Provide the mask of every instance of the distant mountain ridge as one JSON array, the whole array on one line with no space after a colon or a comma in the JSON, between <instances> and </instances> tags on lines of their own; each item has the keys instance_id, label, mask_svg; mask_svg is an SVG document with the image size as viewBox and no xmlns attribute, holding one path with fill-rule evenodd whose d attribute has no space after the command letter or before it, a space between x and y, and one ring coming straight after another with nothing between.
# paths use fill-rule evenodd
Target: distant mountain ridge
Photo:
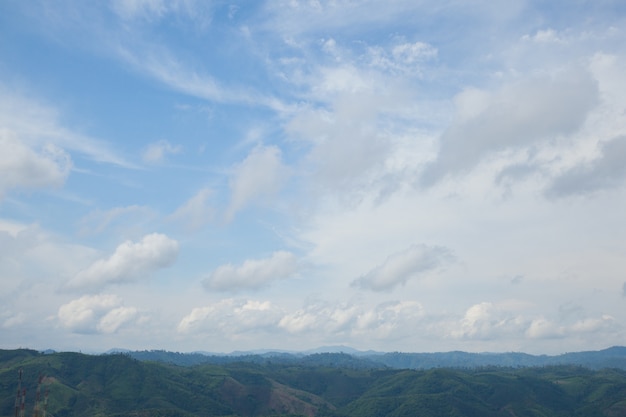
<instances>
[{"instance_id":1,"label":"distant mountain ridge","mask_svg":"<svg viewBox=\"0 0 626 417\"><path fill-rule=\"evenodd\" d=\"M115 350L141 361L153 361L184 366L203 364L221 364L238 362L310 365L338 366L356 368L430 369L435 368L459 368L504 367L514 368L562 365L580 366L591 369L614 368L626 370L626 347L616 346L597 351L574 352L557 355L534 355L516 352L502 353L471 353L459 351L428 353L382 352L362 352L342 345L302 352L276 351L271 350L240 352L234 352L229 354L195 353L181 353L162 350L138 351Z\"/></svg>"}]
</instances>

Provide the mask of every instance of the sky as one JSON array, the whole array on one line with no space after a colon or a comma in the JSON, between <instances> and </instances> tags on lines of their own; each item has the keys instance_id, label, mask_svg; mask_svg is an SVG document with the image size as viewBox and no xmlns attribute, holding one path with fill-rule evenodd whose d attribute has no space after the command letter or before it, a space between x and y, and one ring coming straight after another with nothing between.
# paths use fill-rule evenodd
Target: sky
<instances>
[{"instance_id":1,"label":"sky","mask_svg":"<svg viewBox=\"0 0 626 417\"><path fill-rule=\"evenodd\" d=\"M621 0L557 1L529 0L289 0L255 1L190 0L30 1L4 0L0 8L0 347L102 352L113 349L225 352L259 349L301 350L340 345L362 350L417 352L441 351L559 353L626 345L626 3Z\"/></svg>"}]
</instances>

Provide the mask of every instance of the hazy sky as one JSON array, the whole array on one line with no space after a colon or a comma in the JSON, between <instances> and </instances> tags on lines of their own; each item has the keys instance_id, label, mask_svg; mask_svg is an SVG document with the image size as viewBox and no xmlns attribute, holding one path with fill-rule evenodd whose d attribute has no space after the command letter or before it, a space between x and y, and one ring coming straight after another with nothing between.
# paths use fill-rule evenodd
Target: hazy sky
<instances>
[{"instance_id":1,"label":"hazy sky","mask_svg":"<svg viewBox=\"0 0 626 417\"><path fill-rule=\"evenodd\" d=\"M0 1L0 347L96 351L114 348L225 352L261 348L302 350L331 344L387 351L521 351L546 354L626 345L626 4L623 0L555 1L525 0L342 0L210 1L178 0L76 1Z\"/></svg>"}]
</instances>

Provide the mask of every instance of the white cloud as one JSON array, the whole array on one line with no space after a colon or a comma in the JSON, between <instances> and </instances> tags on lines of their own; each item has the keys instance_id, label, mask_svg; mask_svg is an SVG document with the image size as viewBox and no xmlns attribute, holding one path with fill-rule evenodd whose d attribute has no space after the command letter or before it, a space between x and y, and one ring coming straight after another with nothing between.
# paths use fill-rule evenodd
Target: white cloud
<instances>
[{"instance_id":1,"label":"white cloud","mask_svg":"<svg viewBox=\"0 0 626 417\"><path fill-rule=\"evenodd\" d=\"M154 219L156 215L148 206L131 205L123 207L117 207L107 210L101 210L97 209L89 213L79 220L79 231L82 235L99 234L112 227L116 226L122 228L126 231L131 228L139 225L143 225L147 222Z\"/></svg>"},{"instance_id":2,"label":"white cloud","mask_svg":"<svg viewBox=\"0 0 626 417\"><path fill-rule=\"evenodd\" d=\"M114 11L124 19L130 19L140 17L148 18L153 16L158 18L159 17L166 13L168 7L164 0L114 0L111 4ZM173 1L167 3L175 3Z\"/></svg>"},{"instance_id":3,"label":"white cloud","mask_svg":"<svg viewBox=\"0 0 626 417\"><path fill-rule=\"evenodd\" d=\"M384 93L375 92L359 93L341 93L337 95L330 108L306 109L295 115L287 127L287 132L293 139L300 140L311 147L301 166L302 172L307 173L312 189L338 191L338 195L351 197L352 192L358 192L365 188L371 189L376 182L387 173L385 164L393 149L394 143L388 131L379 129L385 118L383 112L405 102L405 94L391 87ZM389 105L394 99L398 101L393 105Z\"/></svg>"},{"instance_id":4,"label":"white cloud","mask_svg":"<svg viewBox=\"0 0 626 417\"><path fill-rule=\"evenodd\" d=\"M611 316L605 314L598 318L584 318L570 324L554 322L542 317L533 320L527 330L525 335L529 338L534 339L570 338L582 335L615 331L616 320Z\"/></svg>"},{"instance_id":5,"label":"white cloud","mask_svg":"<svg viewBox=\"0 0 626 417\"><path fill-rule=\"evenodd\" d=\"M616 330L616 323L613 317L605 314L598 318L590 317L582 317L575 321L570 320L566 315L561 317L557 320L551 320L544 317L534 315L527 305L516 303L512 304L483 302L469 307L459 321L441 322L441 328L446 330L449 336L455 339L479 341L499 340L505 338L514 341L524 340L529 341L571 338L572 339L594 333L599 334Z\"/></svg>"},{"instance_id":6,"label":"white cloud","mask_svg":"<svg viewBox=\"0 0 626 417\"><path fill-rule=\"evenodd\" d=\"M100 259L87 268L81 271L66 284L71 288L96 288L115 283L125 283L137 280L158 269L167 267L174 263L178 254L179 246L178 242L162 234L154 233L143 237L141 241L136 243L127 241L118 246L113 254L108 259Z\"/></svg>"},{"instance_id":7,"label":"white cloud","mask_svg":"<svg viewBox=\"0 0 626 417\"><path fill-rule=\"evenodd\" d=\"M72 166L71 158L65 151L52 144L48 144L41 149L35 150L6 130L0 129L0 200L8 190L15 188L44 188L51 187L56 188L62 186L68 176Z\"/></svg>"},{"instance_id":8,"label":"white cloud","mask_svg":"<svg viewBox=\"0 0 626 417\"><path fill-rule=\"evenodd\" d=\"M62 326L76 333L114 333L123 325L132 321L137 315L137 309L130 307L124 307L121 300L118 296L110 294L100 294L91 296L87 295L71 301L61 306L58 311L57 317Z\"/></svg>"},{"instance_id":9,"label":"white cloud","mask_svg":"<svg viewBox=\"0 0 626 417\"><path fill-rule=\"evenodd\" d=\"M542 317L532 320L530 325L526 331L526 335L530 338L535 339L554 338L563 337L563 329L554 323Z\"/></svg>"},{"instance_id":10,"label":"white cloud","mask_svg":"<svg viewBox=\"0 0 626 417\"><path fill-rule=\"evenodd\" d=\"M498 92L487 95L474 89L471 100L468 96L456 101L459 106L472 105L478 102L482 110L459 108L460 118L441 135L439 153L435 160L425 168L421 180L423 185L432 185L448 175L458 174L472 169L488 156L498 152L513 149L524 149L542 140L552 141L560 137L570 135L580 128L589 113L599 101L598 85L590 74L582 70L568 70L556 74L551 77L531 77L516 83L502 87Z\"/></svg>"},{"instance_id":11,"label":"white cloud","mask_svg":"<svg viewBox=\"0 0 626 417\"><path fill-rule=\"evenodd\" d=\"M31 148L43 148L47 146L54 146L62 149L69 152L77 152L84 155L93 160L128 167L133 167L125 159L112 150L108 144L70 129L62 125L59 120L61 117L57 109L36 99L6 89L0 84L0 130L2 136L9 132Z\"/></svg>"},{"instance_id":12,"label":"white cloud","mask_svg":"<svg viewBox=\"0 0 626 417\"><path fill-rule=\"evenodd\" d=\"M213 2L209 1L187 0L113 0L109 3L112 9L122 20L134 23L138 20L142 20L151 23L156 23L169 15L173 15L190 19L196 22L202 26L206 26L212 20L212 14Z\"/></svg>"},{"instance_id":13,"label":"white cloud","mask_svg":"<svg viewBox=\"0 0 626 417\"><path fill-rule=\"evenodd\" d=\"M104 333L112 333L116 332L118 328L132 320L137 316L138 310L133 307L125 307L121 306L111 310L98 321L97 328L98 331Z\"/></svg>"},{"instance_id":14,"label":"white cloud","mask_svg":"<svg viewBox=\"0 0 626 417\"><path fill-rule=\"evenodd\" d=\"M509 335L519 336L524 330L528 326L528 322L521 316L515 314L489 302L484 302L474 305L467 309L464 316L451 332L451 336L456 338L471 339L492 339Z\"/></svg>"},{"instance_id":15,"label":"white cloud","mask_svg":"<svg viewBox=\"0 0 626 417\"><path fill-rule=\"evenodd\" d=\"M2 314L0 317L2 320L2 324L0 327L6 329L14 327L19 326L26 322L27 319L25 313L20 312L13 314Z\"/></svg>"},{"instance_id":16,"label":"white cloud","mask_svg":"<svg viewBox=\"0 0 626 417\"><path fill-rule=\"evenodd\" d=\"M522 36L522 40L528 41L532 41L538 43L564 43L564 41L555 30L551 29L546 29L542 30L538 30L533 36L527 35Z\"/></svg>"},{"instance_id":17,"label":"white cloud","mask_svg":"<svg viewBox=\"0 0 626 417\"><path fill-rule=\"evenodd\" d=\"M264 23L268 28L277 31L285 37L295 37L310 34L342 32L342 30L363 31L367 28L376 28L396 24L407 24L407 20L413 25L423 22L437 21L441 26L447 27L454 24L457 30L460 21L472 21L478 16L482 25L492 21L504 23L514 16L522 9L525 3L520 0L511 0L506 6L484 1L461 2L451 1L428 2L409 0L400 0L381 3L375 0L349 1L300 1L284 0L271 2L265 6L269 14L269 19ZM393 32L399 30L395 26Z\"/></svg>"},{"instance_id":18,"label":"white cloud","mask_svg":"<svg viewBox=\"0 0 626 417\"><path fill-rule=\"evenodd\" d=\"M251 289L258 289L268 285L275 281L287 279L295 275L298 270L298 262L296 256L290 252L282 251L278 251L273 253L271 257L263 259L251 260L247 260L239 266L235 266L231 264L222 265L215 269L204 281L205 288L209 290L228 291L239 291Z\"/></svg>"},{"instance_id":19,"label":"white cloud","mask_svg":"<svg viewBox=\"0 0 626 417\"><path fill-rule=\"evenodd\" d=\"M404 174L395 162L403 152L401 143L403 139L410 141L409 147L416 147L415 127L420 123L415 119L426 115L417 115L418 91L414 76L423 70L421 54L425 55L435 54L435 50L424 43L397 42L392 46L368 46L358 54L360 48L342 48L337 41L330 39L321 44L323 51L331 55L331 61L324 55L324 61L317 66L311 66L288 63L287 70L296 75L287 77L300 87L308 103L290 114L291 118L284 129L292 141L304 144L308 152L299 165L308 193L330 193L346 201L352 201L362 197L363 193L376 193L389 185L390 179Z\"/></svg>"},{"instance_id":20,"label":"white cloud","mask_svg":"<svg viewBox=\"0 0 626 417\"><path fill-rule=\"evenodd\" d=\"M195 231L200 229L213 219L215 215L215 208L210 204L208 202L213 193L211 189L207 188L203 188L187 201L173 212L169 217L169 219L182 224L185 229L189 231Z\"/></svg>"},{"instance_id":21,"label":"white cloud","mask_svg":"<svg viewBox=\"0 0 626 417\"><path fill-rule=\"evenodd\" d=\"M161 45L157 46L153 44L140 42L131 46L118 45L115 51L118 57L131 66L138 72L156 80L175 90L191 96L218 103L233 103L253 106L266 107L281 112L289 110L289 106L276 97L268 96L246 87L228 87L224 86L209 74L194 69L189 65L178 58L170 51Z\"/></svg>"},{"instance_id":22,"label":"white cloud","mask_svg":"<svg viewBox=\"0 0 626 417\"><path fill-rule=\"evenodd\" d=\"M275 146L258 146L252 150L248 156L240 163L233 168L233 172L230 180L231 200L229 207L226 213L226 218L231 221L236 213L252 202L262 201L266 201L277 194L290 175L290 169L284 165L281 159L281 152L279 148Z\"/></svg>"},{"instance_id":23,"label":"white cloud","mask_svg":"<svg viewBox=\"0 0 626 417\"><path fill-rule=\"evenodd\" d=\"M145 162L152 163L159 163L164 161L167 155L177 154L182 152L182 146L178 145L171 145L168 141L164 140L159 140L159 141L149 144L143 152L142 157Z\"/></svg>"},{"instance_id":24,"label":"white cloud","mask_svg":"<svg viewBox=\"0 0 626 417\"><path fill-rule=\"evenodd\" d=\"M588 194L605 189L618 187L624 184L624 180L626 180L626 165L624 162L626 159L626 136L621 136L612 139L602 144L601 149L600 156L589 163L575 166L558 175L546 191L547 195L551 197L561 197L573 195L581 195Z\"/></svg>"},{"instance_id":25,"label":"white cloud","mask_svg":"<svg viewBox=\"0 0 626 417\"><path fill-rule=\"evenodd\" d=\"M278 337L293 337L300 340L305 338L311 342L316 341L321 343L349 338L361 341L395 339L411 337L413 333L405 330L418 328L424 319L424 312L421 304L414 301L390 301L381 303L369 308L363 305L351 303L341 303L334 305L321 301L307 304L304 308L289 312L273 303L266 301L227 298L207 306L195 308L179 322L178 332L185 335L206 334L213 336L225 337L232 340L240 340L253 334L262 338L268 335L270 342Z\"/></svg>"},{"instance_id":26,"label":"white cloud","mask_svg":"<svg viewBox=\"0 0 626 417\"><path fill-rule=\"evenodd\" d=\"M0 219L0 285L3 289L0 299L5 301L16 300L20 293L19 288L23 289L24 296L32 291L43 291L38 285L43 285L47 287L46 291L54 291L62 284L58 281L64 277L74 275L81 266L86 264L92 260L96 251L88 247L70 243L56 235L43 229L38 224L26 224ZM42 283L41 276L47 277Z\"/></svg>"},{"instance_id":27,"label":"white cloud","mask_svg":"<svg viewBox=\"0 0 626 417\"><path fill-rule=\"evenodd\" d=\"M182 333L208 333L213 335L217 331L222 335L235 338L242 333L257 332L267 328L271 328L276 326L282 314L281 310L268 301L237 299L228 298L208 306L195 308L178 323L178 331Z\"/></svg>"},{"instance_id":28,"label":"white cloud","mask_svg":"<svg viewBox=\"0 0 626 417\"><path fill-rule=\"evenodd\" d=\"M452 256L448 249L441 247L433 247L425 245L414 245L409 248L401 252L396 253L388 257L383 264L379 265L351 283L354 286L375 291L383 291L390 290L399 285L404 285L410 279L418 277L423 274L435 269L450 261Z\"/></svg>"},{"instance_id":29,"label":"white cloud","mask_svg":"<svg viewBox=\"0 0 626 417\"><path fill-rule=\"evenodd\" d=\"M438 51L430 44L422 42L403 42L397 44L390 48L385 48L378 46L370 47L368 53L371 67L373 67L395 75L403 74L410 75L421 75L423 72L423 67L425 63L436 58Z\"/></svg>"},{"instance_id":30,"label":"white cloud","mask_svg":"<svg viewBox=\"0 0 626 417\"><path fill-rule=\"evenodd\" d=\"M301 335L322 340L332 340L338 337L349 337L355 340L379 340L411 337L411 332L406 332L406 329L414 329L419 326L424 318L424 311L420 303L413 301L389 301L378 304L371 308L364 305L349 303L342 303L335 305L323 302L312 303L303 308L284 315L279 323L279 327L291 334Z\"/></svg>"}]
</instances>

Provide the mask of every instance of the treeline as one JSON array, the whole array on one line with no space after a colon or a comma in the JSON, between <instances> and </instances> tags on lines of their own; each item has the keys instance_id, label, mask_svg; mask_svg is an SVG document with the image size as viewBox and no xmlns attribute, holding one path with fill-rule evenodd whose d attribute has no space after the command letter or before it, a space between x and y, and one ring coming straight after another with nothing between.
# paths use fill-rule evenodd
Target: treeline
<instances>
[{"instance_id":1,"label":"treeline","mask_svg":"<svg viewBox=\"0 0 626 417\"><path fill-rule=\"evenodd\" d=\"M375 368L418 369L447 368L475 368L495 366L500 367L533 367L563 365L581 366L592 369L615 368L626 370L626 347L614 347L604 350L561 354L553 356L543 355L531 355L523 353L469 353L460 351L437 353L407 353L399 352L372 354L320 353L307 355L298 353L268 352L261 354L216 355L212 354L170 352L162 350L138 351L126 351L125 354L142 361L156 361L185 366L189 366L207 363L212 364L225 364L237 362L264 364L271 363L289 365L337 366L364 369Z\"/></svg>"},{"instance_id":2,"label":"treeline","mask_svg":"<svg viewBox=\"0 0 626 417\"><path fill-rule=\"evenodd\" d=\"M137 360L127 354L87 355L76 353L58 353L44 354L30 350L0 351L0 416L14 416L17 379L20 369L23 375L22 386L26 388L26 415L32 415L38 378L42 375L43 389L49 391L47 415L51 417L127 417L294 416L349 417L454 416L479 417L542 416L626 416L626 371L615 369L593 370L577 366L565 366L529 368L500 368L403 370L380 367L343 367L337 361L351 356L343 354L310 354L309 363L247 362L239 360L221 364L204 364L185 366ZM324 363L332 358L333 363Z\"/></svg>"}]
</instances>

